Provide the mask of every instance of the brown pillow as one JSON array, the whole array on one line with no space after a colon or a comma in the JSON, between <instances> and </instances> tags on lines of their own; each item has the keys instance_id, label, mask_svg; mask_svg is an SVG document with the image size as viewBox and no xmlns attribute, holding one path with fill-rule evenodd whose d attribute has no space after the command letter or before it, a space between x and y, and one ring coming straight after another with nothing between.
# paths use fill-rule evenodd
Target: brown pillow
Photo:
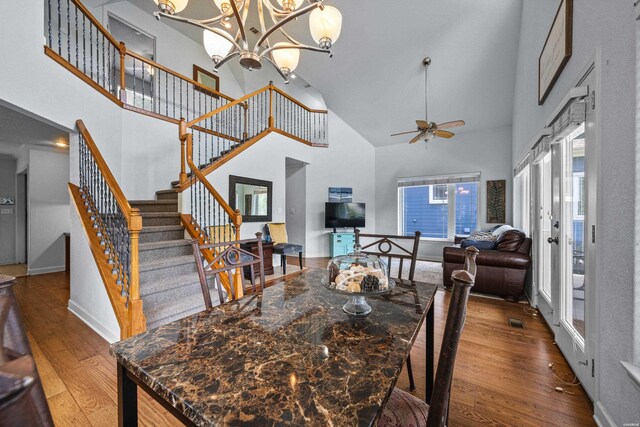
<instances>
[{"instance_id":1,"label":"brown pillow","mask_svg":"<svg viewBox=\"0 0 640 427\"><path fill-rule=\"evenodd\" d=\"M526 235L522 232L518 230L508 230L503 233L497 241L496 245L495 250L513 252L517 251L526 238Z\"/></svg>"}]
</instances>

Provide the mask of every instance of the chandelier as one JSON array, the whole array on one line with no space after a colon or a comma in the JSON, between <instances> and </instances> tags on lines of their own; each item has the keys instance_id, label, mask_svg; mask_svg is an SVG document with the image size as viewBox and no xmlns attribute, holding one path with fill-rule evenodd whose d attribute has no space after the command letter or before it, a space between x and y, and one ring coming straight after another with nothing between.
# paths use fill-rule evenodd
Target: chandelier
<instances>
[{"instance_id":1,"label":"chandelier","mask_svg":"<svg viewBox=\"0 0 640 427\"><path fill-rule=\"evenodd\" d=\"M305 0L308 4L303 7L304 0L274 0L278 3L273 5L272 0L256 0L259 24L260 29L250 28L259 37L252 47L249 45L246 26L252 0L213 0L219 10L213 18L199 20L182 17L177 15L185 9L189 0L154 0L160 11L153 14L159 19L163 17L202 28L204 48L213 61L215 73L225 63L235 57L239 57L239 64L248 70L261 69L264 60L272 64L288 84L290 75L298 65L301 50L331 54L330 48L337 40L341 32L342 16L337 8L323 4L323 0ZM284 29L285 25L308 13L310 33L317 46L310 46L296 40ZM283 40L273 43L268 39L276 34ZM265 26L265 16L269 16L271 27ZM231 34L234 22L237 27L235 36Z\"/></svg>"}]
</instances>

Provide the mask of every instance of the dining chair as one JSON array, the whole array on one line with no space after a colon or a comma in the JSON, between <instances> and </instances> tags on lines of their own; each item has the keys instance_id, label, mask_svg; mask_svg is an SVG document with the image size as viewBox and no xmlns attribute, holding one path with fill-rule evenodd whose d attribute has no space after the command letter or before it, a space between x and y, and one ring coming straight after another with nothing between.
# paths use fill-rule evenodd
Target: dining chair
<instances>
[{"instance_id":1,"label":"dining chair","mask_svg":"<svg viewBox=\"0 0 640 427\"><path fill-rule=\"evenodd\" d=\"M192 242L193 250L206 309L212 308L212 303L208 281L212 277L218 291L220 304L224 303L226 298L223 293L220 275L226 273L229 279L229 283L234 283L234 275L239 272L239 277L243 277L242 270L247 266L251 272L251 286L253 294L258 290L256 282L255 267L259 268L260 290L264 289L265 280L262 245L262 233L256 233L256 239L249 239L200 245L196 240ZM254 254L240 248L240 244L257 244L259 254ZM204 258L203 251L211 251L214 259L209 263ZM230 288L229 301L234 300L238 298L232 285ZM241 279L243 294L246 293L245 282Z\"/></svg>"},{"instance_id":2,"label":"dining chair","mask_svg":"<svg viewBox=\"0 0 640 427\"><path fill-rule=\"evenodd\" d=\"M421 233L420 231L416 231L413 236L406 236L362 233L359 229L355 229L355 243L360 246L361 253L377 256L384 260L386 259L388 276L394 278L403 279L403 272L406 272L406 280L412 281L414 278ZM408 356L406 363L410 386L410 390L415 390L415 386L410 356ZM404 266L405 262L409 262L408 271ZM392 268L393 264L397 264L397 268Z\"/></svg>"},{"instance_id":3,"label":"dining chair","mask_svg":"<svg viewBox=\"0 0 640 427\"><path fill-rule=\"evenodd\" d=\"M430 404L396 387L394 388L378 423L378 427L397 427L411 425L417 427L421 426L432 427L443 427L447 425L451 386L457 350L466 316L467 304L470 291L474 284L476 267L475 261L478 251L475 247L468 247L465 252L465 270L457 270L452 273L452 280L453 284L451 296L439 359Z\"/></svg>"},{"instance_id":4,"label":"dining chair","mask_svg":"<svg viewBox=\"0 0 640 427\"><path fill-rule=\"evenodd\" d=\"M281 265L283 269L283 274L286 274L286 259L287 255L297 255L299 260L300 269L303 269L303 258L302 260L303 245L288 242L288 237L285 223L267 223L267 228L273 242L273 254L279 254L281 259Z\"/></svg>"}]
</instances>

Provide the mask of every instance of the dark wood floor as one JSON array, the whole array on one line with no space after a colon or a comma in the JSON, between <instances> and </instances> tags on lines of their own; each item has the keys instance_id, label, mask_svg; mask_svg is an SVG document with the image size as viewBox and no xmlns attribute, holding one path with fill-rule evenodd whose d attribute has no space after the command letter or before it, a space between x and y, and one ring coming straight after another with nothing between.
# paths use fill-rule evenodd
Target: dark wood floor
<instances>
[{"instance_id":1,"label":"dark wood floor","mask_svg":"<svg viewBox=\"0 0 640 427\"><path fill-rule=\"evenodd\" d=\"M559 384L548 368L548 363L554 363L556 374L568 380L572 378L571 372L542 321L525 313L522 305L472 296L469 304L467 321L460 346L452 392L450 426L492 425L497 426L594 426L590 401L580 386L570 388L571 394L561 394L551 389ZM109 344L66 309L69 297L68 276L65 272L19 278L15 289L47 398L57 426L117 426L116 385L115 362L109 354ZM142 425L179 425L177 421L159 405L140 392L140 421ZM418 387L416 395L424 397L424 332L421 332L412 351L414 373ZM436 299L436 350L439 349L448 297L447 293L439 292ZM525 323L525 330L509 328L506 317L521 318ZM325 267L327 259L308 259L306 265ZM398 382L399 387L408 389L407 374L403 373ZM292 259L290 272L296 272L296 262Z\"/></svg>"}]
</instances>

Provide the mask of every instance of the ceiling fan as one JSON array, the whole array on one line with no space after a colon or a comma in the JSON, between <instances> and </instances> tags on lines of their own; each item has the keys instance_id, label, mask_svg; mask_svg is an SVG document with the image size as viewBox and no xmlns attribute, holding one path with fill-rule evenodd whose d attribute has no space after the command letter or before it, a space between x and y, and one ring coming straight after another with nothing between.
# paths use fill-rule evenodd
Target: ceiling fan
<instances>
[{"instance_id":1,"label":"ceiling fan","mask_svg":"<svg viewBox=\"0 0 640 427\"><path fill-rule=\"evenodd\" d=\"M461 120L452 121L439 124L425 120L416 120L417 130L397 133L390 135L395 136L415 133L419 133L408 142L411 144L423 139L427 142L437 137L451 139L455 134L444 129L447 129L465 125L465 121ZM423 64L425 67L425 117L427 114L427 72L428 68L431 63L431 58L427 57L423 60Z\"/></svg>"}]
</instances>

